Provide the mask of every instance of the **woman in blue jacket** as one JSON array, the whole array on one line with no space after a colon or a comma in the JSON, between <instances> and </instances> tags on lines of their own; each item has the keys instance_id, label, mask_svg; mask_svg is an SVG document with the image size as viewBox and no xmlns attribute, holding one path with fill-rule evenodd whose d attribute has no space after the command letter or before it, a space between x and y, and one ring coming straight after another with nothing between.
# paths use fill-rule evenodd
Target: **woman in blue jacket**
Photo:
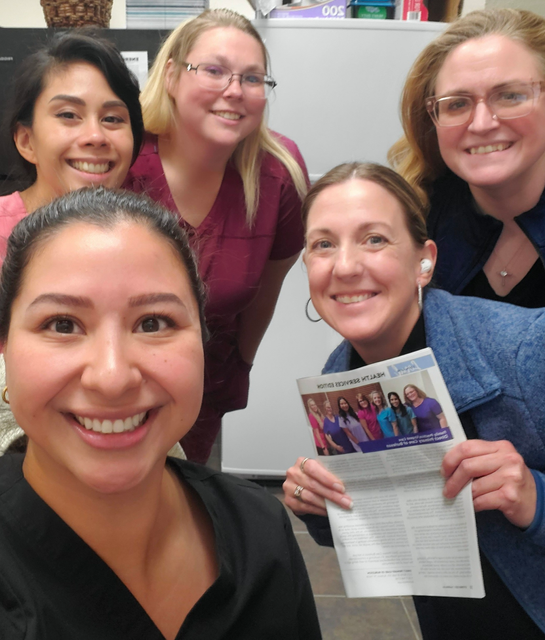
<instances>
[{"instance_id":1,"label":"woman in blue jacket","mask_svg":"<svg viewBox=\"0 0 545 640\"><path fill-rule=\"evenodd\" d=\"M312 300L321 317L345 338L326 363L324 373L344 371L431 346L469 440L448 451L441 466L445 481L444 496L452 499L471 480L487 596L481 600L415 597L415 603L424 639L543 638L545 627L545 592L542 587L545 564L544 472L545 468L545 408L542 401L545 372L545 311L518 308L481 299L457 297L432 288L422 301L422 290L431 280L436 259L436 245L428 239L418 197L401 177L383 166L354 163L336 167L316 183L310 191L303 208L306 227L306 262ZM284 487L287 505L299 515L304 515L311 534L322 544L333 544L323 498L350 509L351 499L338 488L340 481L315 460L299 461L289 469Z\"/></svg>"}]
</instances>

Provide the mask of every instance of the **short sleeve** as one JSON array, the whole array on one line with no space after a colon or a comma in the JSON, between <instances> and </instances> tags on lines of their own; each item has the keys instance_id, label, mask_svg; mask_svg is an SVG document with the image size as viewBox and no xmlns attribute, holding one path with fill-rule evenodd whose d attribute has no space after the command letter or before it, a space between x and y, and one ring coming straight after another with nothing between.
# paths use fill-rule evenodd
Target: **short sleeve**
<instances>
[{"instance_id":1,"label":"short sleeve","mask_svg":"<svg viewBox=\"0 0 545 640\"><path fill-rule=\"evenodd\" d=\"M429 404L429 408L436 416L444 412L441 406L437 400L433 398L428 398L430 402Z\"/></svg>"},{"instance_id":2,"label":"short sleeve","mask_svg":"<svg viewBox=\"0 0 545 640\"><path fill-rule=\"evenodd\" d=\"M407 410L408 417L412 420L416 418L415 414L411 406L409 406L405 405Z\"/></svg>"},{"instance_id":3,"label":"short sleeve","mask_svg":"<svg viewBox=\"0 0 545 640\"><path fill-rule=\"evenodd\" d=\"M271 260L280 260L289 258L302 250L304 243L304 233L301 215L302 200L297 192L295 185L287 169L283 167L284 176L281 187L277 224L275 238L269 256ZM301 168L308 186L309 183L308 172L302 156L296 144L292 141L281 136L277 137L295 159Z\"/></svg>"}]
</instances>

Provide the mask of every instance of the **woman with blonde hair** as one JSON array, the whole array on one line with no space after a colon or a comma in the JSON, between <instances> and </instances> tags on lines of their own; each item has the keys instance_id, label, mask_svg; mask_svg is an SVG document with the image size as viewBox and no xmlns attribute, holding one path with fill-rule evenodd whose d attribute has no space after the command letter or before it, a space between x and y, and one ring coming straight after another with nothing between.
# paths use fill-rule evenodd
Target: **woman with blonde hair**
<instances>
[{"instance_id":1,"label":"woman with blonde hair","mask_svg":"<svg viewBox=\"0 0 545 640\"><path fill-rule=\"evenodd\" d=\"M307 401L308 413L308 418L312 429L315 445L319 455L329 455L327 444L323 430L324 416L322 412L313 398L309 398Z\"/></svg>"},{"instance_id":2,"label":"woman with blonde hair","mask_svg":"<svg viewBox=\"0 0 545 640\"><path fill-rule=\"evenodd\" d=\"M448 427L442 407L436 399L428 397L420 388L413 384L409 384L404 387L403 391L405 403L412 409L416 418L417 427L419 432L424 432Z\"/></svg>"},{"instance_id":3,"label":"woman with blonde hair","mask_svg":"<svg viewBox=\"0 0 545 640\"><path fill-rule=\"evenodd\" d=\"M300 210L308 179L303 160L294 142L268 131L265 119L267 97L277 84L269 74L268 54L259 34L247 19L228 9L208 10L174 30L160 50L141 98L145 126L150 135L124 186L138 192L145 192L177 214L198 255L200 273L208 289L206 314L212 337L207 353L205 393L202 410L196 425L182 443L189 459L204 462L208 457L225 412L243 408L247 401L250 368L261 340L271 319L284 277L296 260L303 243Z\"/></svg>"},{"instance_id":4,"label":"woman with blonde hair","mask_svg":"<svg viewBox=\"0 0 545 640\"><path fill-rule=\"evenodd\" d=\"M435 276L436 283L451 293L481 297L529 307L545 307L545 96L545 18L524 10L494 9L473 12L453 23L421 52L407 78L401 102L401 115L405 136L390 149L389 159L398 172L409 181L429 208L427 223L429 236L438 243L439 255Z\"/></svg>"},{"instance_id":5,"label":"woman with blonde hair","mask_svg":"<svg viewBox=\"0 0 545 640\"><path fill-rule=\"evenodd\" d=\"M327 448L327 444L324 433L324 415L314 399L310 397L307 401L308 413L308 420L312 429L312 434L314 437L314 443L319 455L324 456L329 456L329 449Z\"/></svg>"}]
</instances>

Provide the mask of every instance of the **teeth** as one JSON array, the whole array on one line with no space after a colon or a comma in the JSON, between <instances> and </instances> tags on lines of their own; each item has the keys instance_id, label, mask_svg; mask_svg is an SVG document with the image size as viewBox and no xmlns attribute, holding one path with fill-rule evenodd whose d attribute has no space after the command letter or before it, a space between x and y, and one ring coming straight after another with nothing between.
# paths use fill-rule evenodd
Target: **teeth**
<instances>
[{"instance_id":1,"label":"teeth","mask_svg":"<svg viewBox=\"0 0 545 640\"><path fill-rule=\"evenodd\" d=\"M70 165L75 169L89 173L98 174L102 174L107 172L110 167L110 163L108 162L97 164L79 161L69 161Z\"/></svg>"},{"instance_id":2,"label":"teeth","mask_svg":"<svg viewBox=\"0 0 545 640\"><path fill-rule=\"evenodd\" d=\"M487 154L496 151L502 151L512 146L508 143L501 143L501 144L481 146L477 147L471 147L469 150L471 154Z\"/></svg>"},{"instance_id":3,"label":"teeth","mask_svg":"<svg viewBox=\"0 0 545 640\"><path fill-rule=\"evenodd\" d=\"M234 120L239 120L242 116L239 114L227 111L216 111L215 114L227 119Z\"/></svg>"},{"instance_id":4,"label":"teeth","mask_svg":"<svg viewBox=\"0 0 545 640\"><path fill-rule=\"evenodd\" d=\"M376 295L375 293L368 293L370 294L358 295L353 295L351 296L347 295L335 296L335 300L344 304L348 304L360 302L364 301Z\"/></svg>"},{"instance_id":5,"label":"teeth","mask_svg":"<svg viewBox=\"0 0 545 640\"><path fill-rule=\"evenodd\" d=\"M124 419L116 419L115 421L107 420L101 421L97 419L92 419L75 415L78 422L88 430L92 430L96 432L100 432L104 434L115 433L120 433L132 431L143 423L148 412L143 412Z\"/></svg>"}]
</instances>

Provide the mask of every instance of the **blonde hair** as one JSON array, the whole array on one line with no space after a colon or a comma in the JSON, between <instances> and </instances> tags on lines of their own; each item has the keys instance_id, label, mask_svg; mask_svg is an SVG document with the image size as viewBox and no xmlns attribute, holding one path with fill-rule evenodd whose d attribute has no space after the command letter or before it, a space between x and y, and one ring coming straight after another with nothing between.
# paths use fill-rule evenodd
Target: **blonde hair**
<instances>
[{"instance_id":1,"label":"blonde hair","mask_svg":"<svg viewBox=\"0 0 545 640\"><path fill-rule=\"evenodd\" d=\"M491 35L501 35L522 44L535 54L545 76L545 19L529 11L505 8L475 11L454 22L422 51L409 72L402 94L400 112L404 132L404 136L390 148L388 155L389 162L413 187L424 204L428 204L430 187L434 181L446 172L447 168L440 154L435 127L426 109L425 100L434 94L437 77L448 55L457 47L467 41Z\"/></svg>"},{"instance_id":2,"label":"blonde hair","mask_svg":"<svg viewBox=\"0 0 545 640\"><path fill-rule=\"evenodd\" d=\"M260 45L267 71L270 66L269 56L261 37L250 21L236 12L227 9L205 10L195 18L181 23L169 36L158 53L151 70L148 82L141 95L141 102L145 128L150 132L157 135L167 135L171 130L175 121L175 105L167 91L165 83L167 67L170 60L174 66L174 79L179 79L184 63L199 38L204 32L217 28L235 28L253 37ZM232 155L232 160L242 179L245 198L247 224L251 226L256 214L259 201L261 160L264 153L269 153L283 164L289 172L301 200L307 192L307 184L304 173L297 161L286 148L267 128L264 115L259 127L238 144Z\"/></svg>"},{"instance_id":3,"label":"blonde hair","mask_svg":"<svg viewBox=\"0 0 545 640\"><path fill-rule=\"evenodd\" d=\"M323 422L324 416L321 410L316 402L313 398L308 398L307 402L307 406L308 410L318 421L321 426L323 426ZM316 410L313 410L310 405L313 403L316 405Z\"/></svg>"},{"instance_id":4,"label":"blonde hair","mask_svg":"<svg viewBox=\"0 0 545 640\"><path fill-rule=\"evenodd\" d=\"M376 408L376 404L372 401L372 399L374 395L378 395L381 399L382 405L381 405L384 409L388 408L384 394L381 390L375 389L371 391L370 396L372 405Z\"/></svg>"},{"instance_id":5,"label":"blonde hair","mask_svg":"<svg viewBox=\"0 0 545 640\"><path fill-rule=\"evenodd\" d=\"M427 398L427 396L425 392L420 389L420 388L413 384L408 384L404 387L403 391L404 399L405 403L413 407L413 403L407 398L406 391L409 387L413 388L417 394L419 398L423 399Z\"/></svg>"}]
</instances>

